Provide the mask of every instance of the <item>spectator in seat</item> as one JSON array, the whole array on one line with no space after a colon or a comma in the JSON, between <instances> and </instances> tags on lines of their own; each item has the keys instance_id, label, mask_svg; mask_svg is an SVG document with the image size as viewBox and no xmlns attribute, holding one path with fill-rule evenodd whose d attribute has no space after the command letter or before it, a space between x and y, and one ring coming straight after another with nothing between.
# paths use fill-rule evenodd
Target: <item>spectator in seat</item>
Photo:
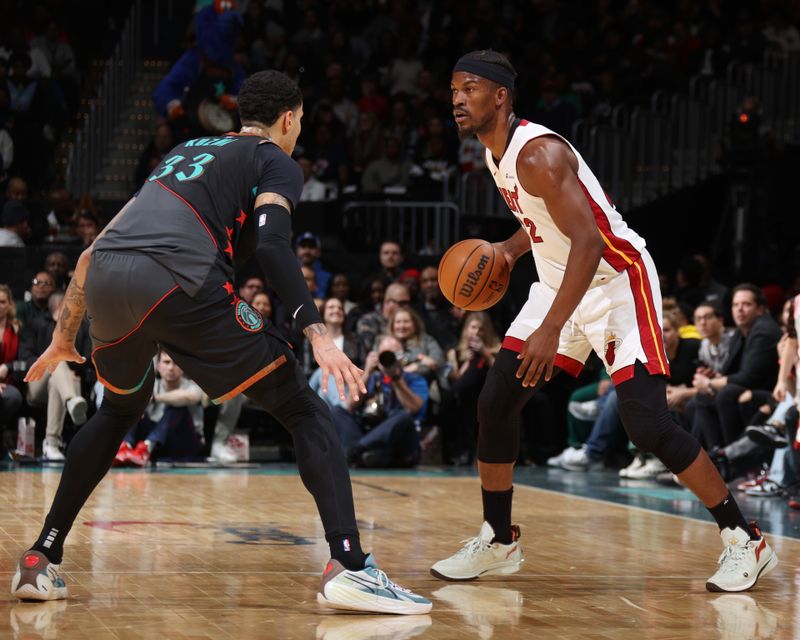
<instances>
[{"instance_id":1,"label":"spectator in seat","mask_svg":"<svg viewBox=\"0 0 800 640\"><path fill-rule=\"evenodd\" d=\"M97 236L101 228L100 222L97 216L92 211L81 211L77 218L77 232L83 247L86 248L90 246Z\"/></svg>"},{"instance_id":2,"label":"spectator in seat","mask_svg":"<svg viewBox=\"0 0 800 640\"><path fill-rule=\"evenodd\" d=\"M359 115L357 129L351 138L350 155L353 161L354 179L359 183L368 165L380 157L383 143L383 136L378 118L374 113L364 112Z\"/></svg>"},{"instance_id":3,"label":"spectator in seat","mask_svg":"<svg viewBox=\"0 0 800 640\"><path fill-rule=\"evenodd\" d=\"M251 304L254 297L257 293L263 292L265 288L264 282L260 277L254 276L246 279L244 283L239 288L238 296L247 303Z\"/></svg>"},{"instance_id":4,"label":"spectator in seat","mask_svg":"<svg viewBox=\"0 0 800 640\"><path fill-rule=\"evenodd\" d=\"M115 459L116 464L130 463L136 466L145 466L155 452L160 457L179 458L192 458L198 455L202 443L197 434L202 432L203 423L202 390L198 385L183 375L183 371L165 351L160 351L156 358L156 367L159 377L155 380L152 399L139 423L126 435Z\"/></svg>"},{"instance_id":5,"label":"spectator in seat","mask_svg":"<svg viewBox=\"0 0 800 640\"><path fill-rule=\"evenodd\" d=\"M399 138L391 136L386 139L383 155L367 165L361 180L362 191L367 194L379 194L389 187L394 188L401 192L405 192L410 185L411 179L412 164L408 157L403 153L402 144Z\"/></svg>"},{"instance_id":6,"label":"spectator in seat","mask_svg":"<svg viewBox=\"0 0 800 640\"><path fill-rule=\"evenodd\" d=\"M3 440L5 444L6 434L13 434L16 429L15 420L22 405L22 395L16 386L12 370L14 361L18 359L19 341L19 325L16 319L15 307L11 290L6 284L0 284L0 428L3 432ZM9 438L9 446L13 438Z\"/></svg>"},{"instance_id":7,"label":"spectator in seat","mask_svg":"<svg viewBox=\"0 0 800 640\"><path fill-rule=\"evenodd\" d=\"M48 237L56 241L66 241L70 242L74 240L76 236L74 225L76 214L75 202L68 190L63 188L54 188L49 195L49 200L51 209L47 215Z\"/></svg>"},{"instance_id":8,"label":"spectator in seat","mask_svg":"<svg viewBox=\"0 0 800 640\"><path fill-rule=\"evenodd\" d=\"M385 284L393 283L398 281L404 270L403 264L405 257L403 249L399 243L392 240L386 240L381 243L379 251L379 263L380 267L378 272L370 276L371 278L377 276L382 278Z\"/></svg>"},{"instance_id":9,"label":"spectator in seat","mask_svg":"<svg viewBox=\"0 0 800 640\"><path fill-rule=\"evenodd\" d=\"M55 282L51 275L46 271L39 271L33 279L30 291L30 299L17 304L17 316L23 329L29 327L34 330L37 323L41 321L48 322L51 318L51 313L48 307L48 300L55 290Z\"/></svg>"},{"instance_id":10,"label":"spectator in seat","mask_svg":"<svg viewBox=\"0 0 800 640\"><path fill-rule=\"evenodd\" d=\"M363 361L362 348L356 337L345 330L344 325L345 318L344 307L339 299L333 297L325 300L321 313L324 323L337 346L359 367ZM331 406L345 406L345 402L339 398L334 379L330 376L327 395L322 395L322 372L319 368L314 371L309 381L311 388L315 391Z\"/></svg>"},{"instance_id":11,"label":"spectator in seat","mask_svg":"<svg viewBox=\"0 0 800 640\"><path fill-rule=\"evenodd\" d=\"M720 370L727 359L731 340L734 330L724 326L724 318L721 310L713 304L703 302L696 308L693 315L695 324L701 337L696 372L704 375L713 377ZM683 406L698 394L698 389L690 384L678 387L674 386L668 386L668 403L672 406Z\"/></svg>"},{"instance_id":12,"label":"spectator in seat","mask_svg":"<svg viewBox=\"0 0 800 640\"><path fill-rule=\"evenodd\" d=\"M24 239L30 237L31 233L29 222L29 215L27 209L21 202L14 200L9 200L4 205L2 211L2 227L0 230L0 247L19 248L24 248L25 244Z\"/></svg>"},{"instance_id":13,"label":"spectator in seat","mask_svg":"<svg viewBox=\"0 0 800 640\"><path fill-rule=\"evenodd\" d=\"M386 287L380 311L373 311L362 316L357 322L356 331L358 338L365 352L371 351L378 336L387 333L388 321L397 308L406 308L410 306L411 302L410 292L406 286L398 283L394 283Z\"/></svg>"},{"instance_id":14,"label":"spectator in seat","mask_svg":"<svg viewBox=\"0 0 800 640\"><path fill-rule=\"evenodd\" d=\"M356 307L356 303L350 300L351 286L350 280L345 273L336 273L331 277L329 288L329 295L338 299L342 304L346 315Z\"/></svg>"},{"instance_id":15,"label":"spectator in seat","mask_svg":"<svg viewBox=\"0 0 800 640\"><path fill-rule=\"evenodd\" d=\"M332 411L334 424L349 461L355 465L369 467L413 467L419 462L420 448L417 424L424 420L428 398L428 385L421 375L402 371L399 360L402 353L402 345L394 337L383 337L378 342L376 350L369 353L365 361L363 378L368 393L361 397L358 406L350 402L347 410L336 406Z\"/></svg>"},{"instance_id":16,"label":"spectator in seat","mask_svg":"<svg viewBox=\"0 0 800 640\"><path fill-rule=\"evenodd\" d=\"M27 401L34 406L46 406L47 413L46 428L46 435L43 445L43 457L47 460L59 461L64 460L62 435L65 417L68 413L76 427L86 423L88 404L81 394L81 378L79 373L92 366L87 362L82 364L61 362L52 372L48 372L42 379L29 383L27 393ZM64 294L57 292L49 296L48 303L49 316L33 324L23 326L21 338L20 357L26 364L32 364L48 347L63 307ZM88 330L88 323L83 323L76 338L76 348L85 357L91 354L91 342Z\"/></svg>"},{"instance_id":17,"label":"spectator in seat","mask_svg":"<svg viewBox=\"0 0 800 640\"><path fill-rule=\"evenodd\" d=\"M315 272L316 288L315 297L324 298L328 293L329 282L332 274L324 268L321 262L321 242L318 236L308 231L303 233L297 238L295 251L301 266L310 268Z\"/></svg>"},{"instance_id":18,"label":"spectator in seat","mask_svg":"<svg viewBox=\"0 0 800 640\"><path fill-rule=\"evenodd\" d=\"M424 331L424 324L419 315L409 307L400 307L393 312L389 319L388 326L388 333L397 339L403 347L404 359L404 371L421 374L429 383L434 380L445 362L444 353L436 340Z\"/></svg>"},{"instance_id":19,"label":"spectator in seat","mask_svg":"<svg viewBox=\"0 0 800 640\"><path fill-rule=\"evenodd\" d=\"M271 299L269 295L266 291L262 291L255 294L250 304L265 320L271 319L272 315L273 307Z\"/></svg>"},{"instance_id":20,"label":"spectator in seat","mask_svg":"<svg viewBox=\"0 0 800 640\"><path fill-rule=\"evenodd\" d=\"M501 346L490 317L484 312L471 312L466 315L458 343L447 352L448 375L455 404L448 441L449 457L466 462L474 458L477 434L477 401L488 372Z\"/></svg>"},{"instance_id":21,"label":"spectator in seat","mask_svg":"<svg viewBox=\"0 0 800 640\"><path fill-rule=\"evenodd\" d=\"M65 290L69 279L69 261L64 253L56 251L48 254L45 260L45 269L53 279L56 290L62 291Z\"/></svg>"},{"instance_id":22,"label":"spectator in seat","mask_svg":"<svg viewBox=\"0 0 800 640\"><path fill-rule=\"evenodd\" d=\"M450 349L455 346L459 332L460 323L458 318L452 313L453 307L443 296L438 283L438 270L434 265L423 268L420 275L420 288L421 300L417 310L424 322L427 332L446 350Z\"/></svg>"},{"instance_id":23,"label":"spectator in seat","mask_svg":"<svg viewBox=\"0 0 800 640\"><path fill-rule=\"evenodd\" d=\"M300 198L300 202L320 202L326 200L326 188L325 184L316 178L313 173L313 166L311 160L306 157L301 157L296 160L304 172L304 183Z\"/></svg>"},{"instance_id":24,"label":"spectator in seat","mask_svg":"<svg viewBox=\"0 0 800 640\"><path fill-rule=\"evenodd\" d=\"M695 373L693 384L699 393L689 404L687 411L691 421L693 433L708 450L730 444L741 434L745 426L739 402L740 396L747 390L772 390L776 381L778 366L775 348L782 334L775 320L766 312L766 300L761 289L751 284L741 284L733 289L732 312L736 329L731 339L728 357L720 371L708 375L703 372Z\"/></svg>"},{"instance_id":25,"label":"spectator in seat","mask_svg":"<svg viewBox=\"0 0 800 640\"><path fill-rule=\"evenodd\" d=\"M347 313L345 324L346 329L356 334L358 321L364 316L374 312L380 312L386 289L386 285L383 278L379 276L373 276L366 281L359 303Z\"/></svg>"}]
</instances>

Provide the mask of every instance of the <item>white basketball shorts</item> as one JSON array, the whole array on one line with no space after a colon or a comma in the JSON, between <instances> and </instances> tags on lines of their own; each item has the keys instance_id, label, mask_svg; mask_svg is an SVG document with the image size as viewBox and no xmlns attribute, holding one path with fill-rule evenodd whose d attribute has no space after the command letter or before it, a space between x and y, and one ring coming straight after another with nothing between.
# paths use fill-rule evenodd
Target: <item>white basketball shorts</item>
<instances>
[{"instance_id":1,"label":"white basketball shorts","mask_svg":"<svg viewBox=\"0 0 800 640\"><path fill-rule=\"evenodd\" d=\"M579 374L591 350L595 351L603 361L614 383L618 384L632 378L636 360L642 362L651 375L669 375L669 365L662 340L662 303L657 271L649 253L645 252L625 270L605 281L590 287L571 318L562 329L555 365L575 377ZM526 339L541 325L556 295L556 290L539 281L531 286L528 300L507 331L503 347L520 353Z\"/></svg>"}]
</instances>

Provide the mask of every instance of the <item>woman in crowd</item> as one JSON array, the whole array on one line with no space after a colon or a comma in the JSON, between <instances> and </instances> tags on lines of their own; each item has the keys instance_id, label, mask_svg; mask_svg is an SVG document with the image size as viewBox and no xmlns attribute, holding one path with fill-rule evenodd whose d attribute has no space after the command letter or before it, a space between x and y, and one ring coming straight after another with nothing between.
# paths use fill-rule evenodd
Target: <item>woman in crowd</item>
<instances>
[{"instance_id":1,"label":"woman in crowd","mask_svg":"<svg viewBox=\"0 0 800 640\"><path fill-rule=\"evenodd\" d=\"M388 332L402 344L404 353L404 371L411 373L417 373L425 377L429 383L434 380L446 361L441 348L434 338L425 332L425 326L419 315L413 309L400 307L389 317Z\"/></svg>"},{"instance_id":2,"label":"woman in crowd","mask_svg":"<svg viewBox=\"0 0 800 640\"><path fill-rule=\"evenodd\" d=\"M361 351L359 341L349 332L344 327L345 316L343 304L338 298L332 297L325 300L322 309L322 317L325 324L336 345L358 366L362 365L364 357ZM331 406L345 406L345 402L340 399L333 377L329 380L327 397L322 395L322 374L320 369L316 369L309 379L310 386L315 391Z\"/></svg>"},{"instance_id":3,"label":"woman in crowd","mask_svg":"<svg viewBox=\"0 0 800 640\"><path fill-rule=\"evenodd\" d=\"M486 312L471 312L465 317L459 341L455 348L449 350L447 355L448 375L455 404L454 422L449 430L446 446L454 459L459 462L470 462L474 456L477 427L477 401L488 371L493 363L501 345L490 318Z\"/></svg>"},{"instance_id":4,"label":"woman in crowd","mask_svg":"<svg viewBox=\"0 0 800 640\"><path fill-rule=\"evenodd\" d=\"M273 307L271 299L269 295L266 291L262 291L255 294L250 304L265 320L272 319Z\"/></svg>"},{"instance_id":5,"label":"woman in crowd","mask_svg":"<svg viewBox=\"0 0 800 640\"><path fill-rule=\"evenodd\" d=\"M19 342L18 335L19 325L16 319L15 307L11 290L6 284L0 284L0 427L3 431L4 444L12 447L13 435L15 428L14 421L22 405L22 397L20 391L14 386L12 376L13 361L17 359Z\"/></svg>"}]
</instances>

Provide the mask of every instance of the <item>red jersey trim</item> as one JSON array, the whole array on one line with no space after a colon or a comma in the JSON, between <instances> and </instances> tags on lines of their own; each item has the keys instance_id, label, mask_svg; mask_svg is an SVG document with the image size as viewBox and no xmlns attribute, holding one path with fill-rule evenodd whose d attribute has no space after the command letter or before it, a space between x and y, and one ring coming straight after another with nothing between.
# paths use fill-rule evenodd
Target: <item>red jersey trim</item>
<instances>
[{"instance_id":1,"label":"red jersey trim","mask_svg":"<svg viewBox=\"0 0 800 640\"><path fill-rule=\"evenodd\" d=\"M182 201L194 214L203 226L214 244L215 248L220 249L217 242L206 223L202 218L194 207L186 200L176 192L171 189L158 180L154 182L160 186L168 192Z\"/></svg>"}]
</instances>

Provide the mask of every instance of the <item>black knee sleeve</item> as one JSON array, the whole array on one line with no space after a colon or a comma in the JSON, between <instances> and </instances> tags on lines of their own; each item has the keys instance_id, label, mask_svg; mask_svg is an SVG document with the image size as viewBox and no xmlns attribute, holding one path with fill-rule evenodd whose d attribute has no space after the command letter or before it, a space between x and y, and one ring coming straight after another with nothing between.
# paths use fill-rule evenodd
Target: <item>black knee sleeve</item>
<instances>
[{"instance_id":1,"label":"black knee sleeve","mask_svg":"<svg viewBox=\"0 0 800 640\"><path fill-rule=\"evenodd\" d=\"M650 375L642 364L637 362L634 378L617 386L619 412L623 425L632 443L643 452L652 453L662 461L671 472L678 474L685 470L696 458L700 450L699 442L675 422L669 412L666 402L666 383L663 377Z\"/></svg>"},{"instance_id":2,"label":"black knee sleeve","mask_svg":"<svg viewBox=\"0 0 800 640\"><path fill-rule=\"evenodd\" d=\"M477 457L481 462L502 464L515 462L519 452L521 410L544 381L542 377L534 388L522 387L521 381L514 376L519 366L516 353L506 349L501 349L487 375L485 382L478 399L477 411L479 428Z\"/></svg>"}]
</instances>

